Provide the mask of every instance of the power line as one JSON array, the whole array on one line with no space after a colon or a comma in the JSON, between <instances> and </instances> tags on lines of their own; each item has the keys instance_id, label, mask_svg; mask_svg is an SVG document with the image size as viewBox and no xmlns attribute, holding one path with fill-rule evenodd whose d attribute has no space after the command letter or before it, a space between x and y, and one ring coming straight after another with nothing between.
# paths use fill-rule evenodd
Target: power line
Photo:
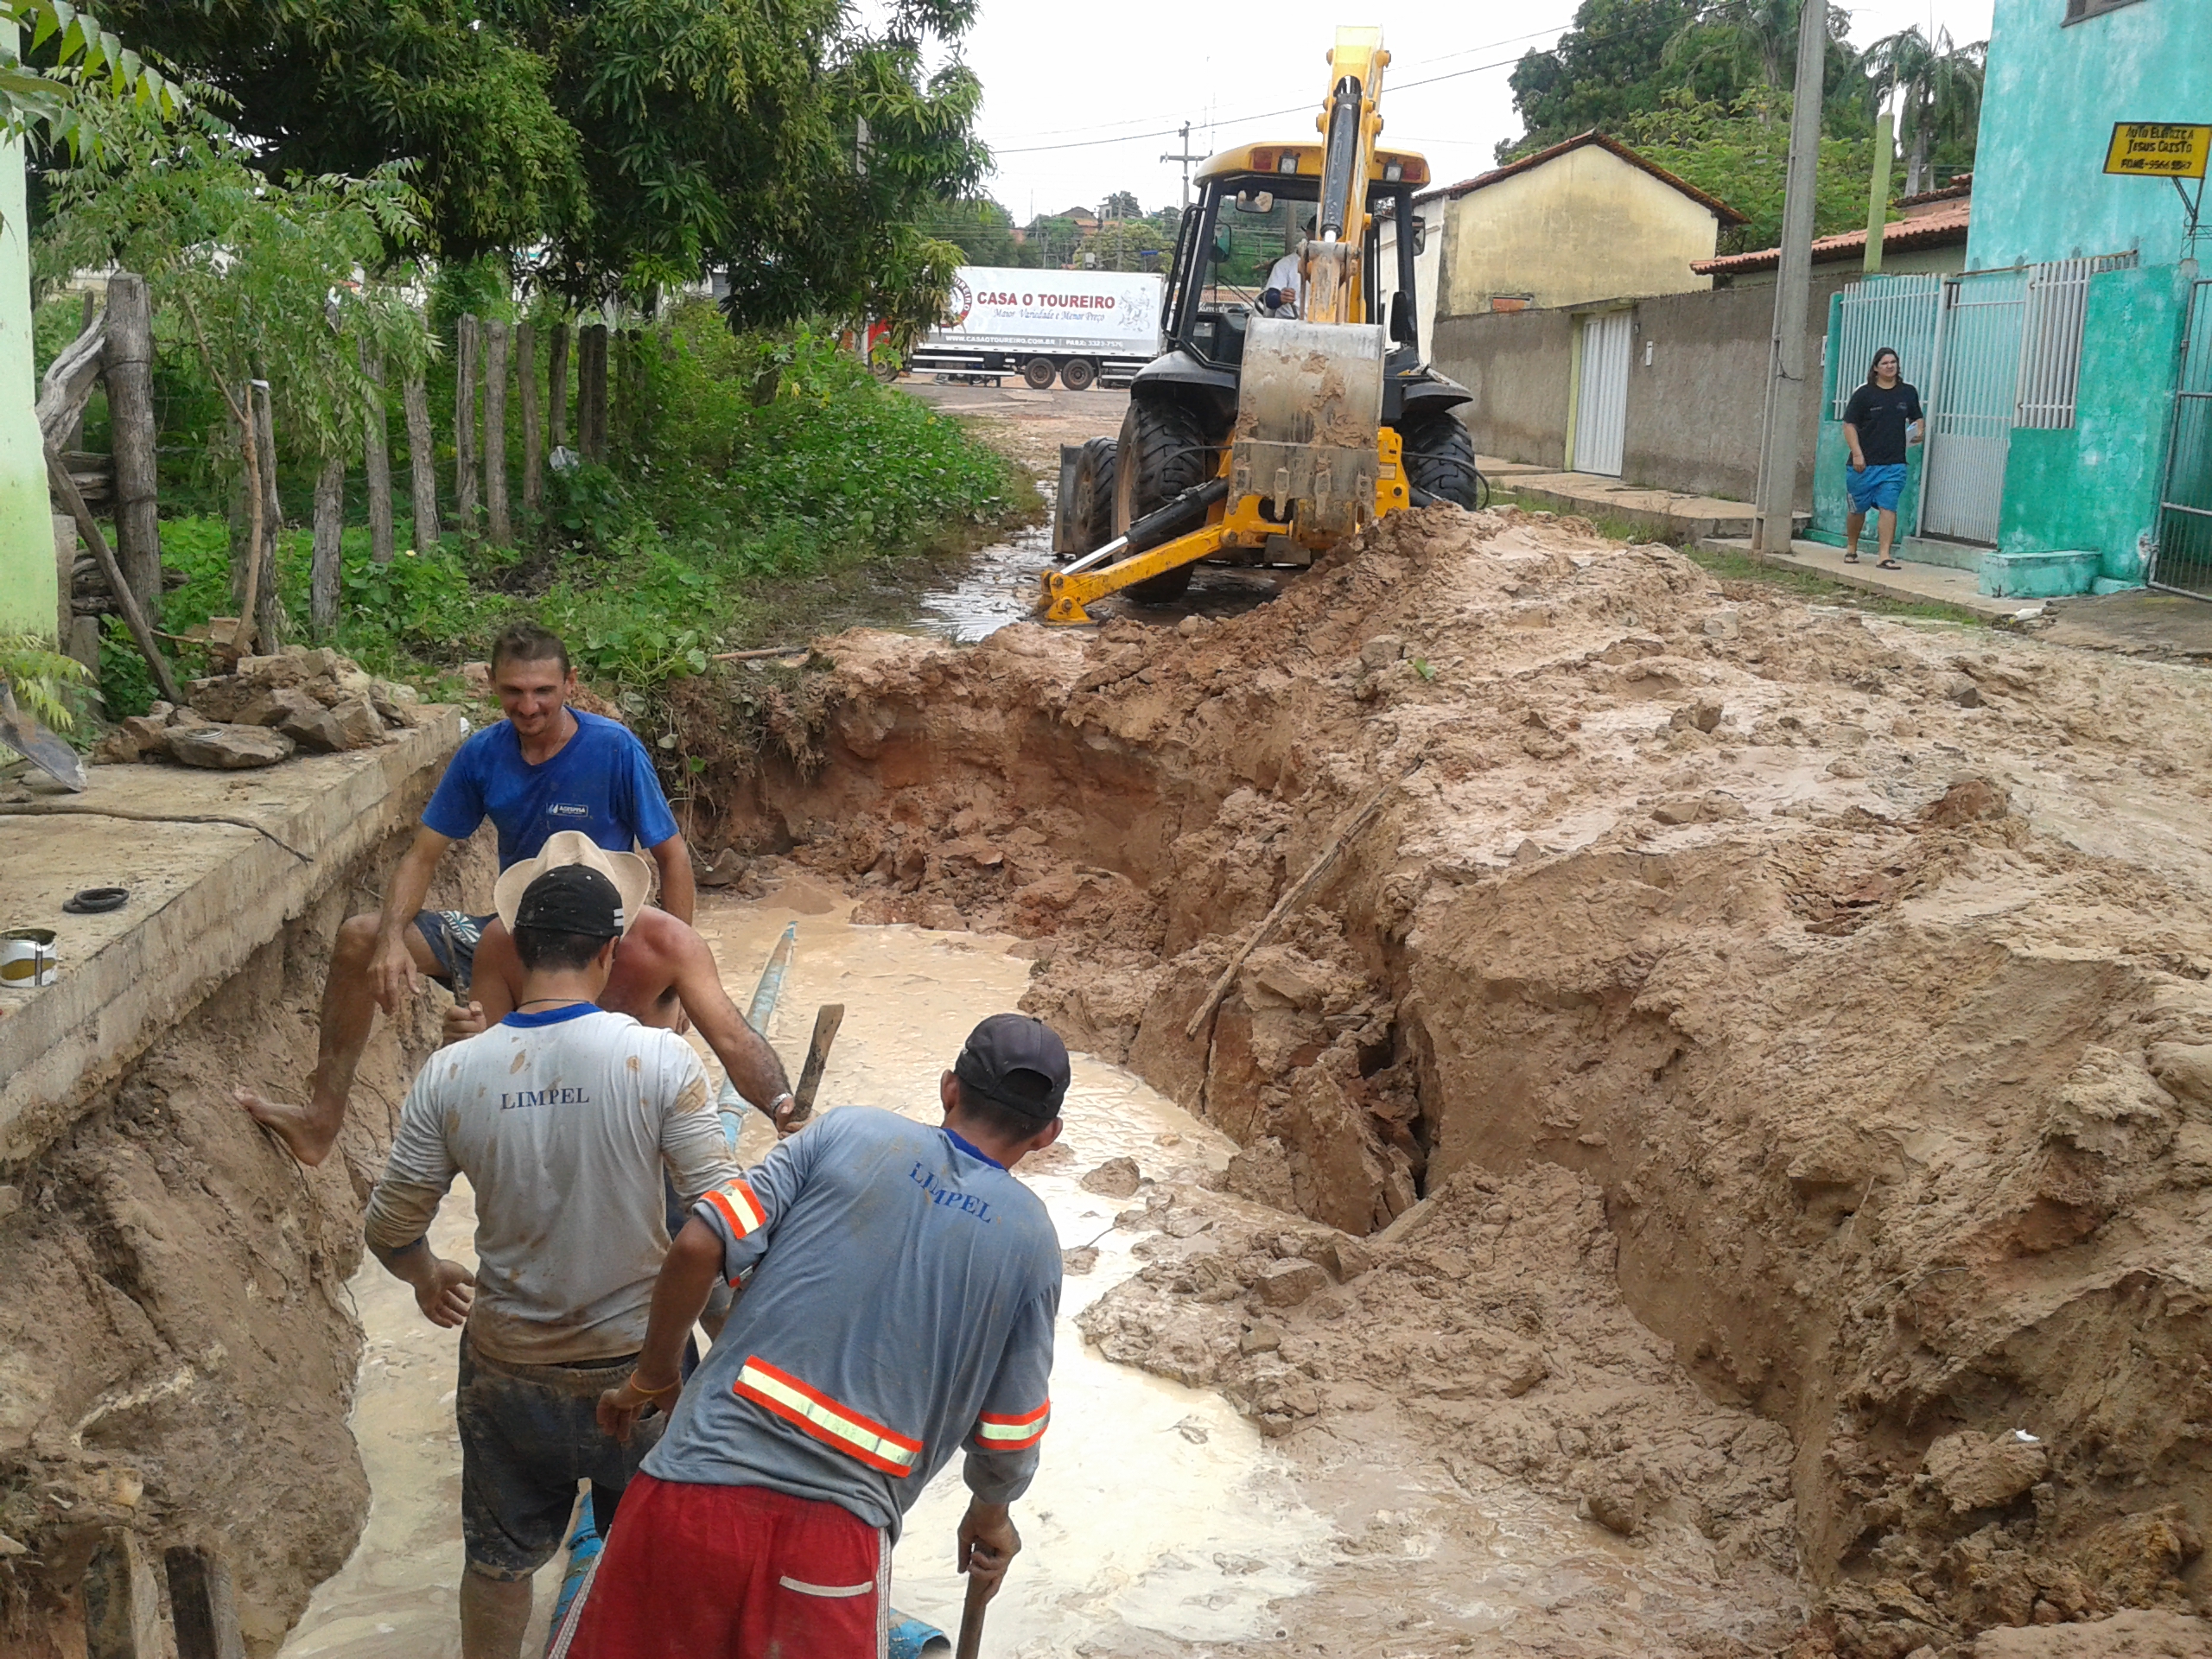
<instances>
[{"instance_id":1,"label":"power line","mask_svg":"<svg viewBox=\"0 0 2212 1659\"><path fill-rule=\"evenodd\" d=\"M1026 146L992 149L995 156L1091 148L1176 136L1181 129L1172 127L1151 131L1052 144ZM1519 58L1516 56L1388 87L1389 93L1395 94L1518 63ZM1218 124L1236 124L1310 111L1314 106L1310 102L1259 113L1218 119Z\"/></svg>"},{"instance_id":2,"label":"power line","mask_svg":"<svg viewBox=\"0 0 2212 1659\"><path fill-rule=\"evenodd\" d=\"M1426 63L1440 63L1502 47L1556 35L1566 31L1558 25L1521 35L1509 37L1445 53L1430 54L1422 59ZM1099 132L1152 119L1169 119L1167 114L1154 117L1132 117L1103 123L1091 123L1071 128L1043 130L1020 137L1027 138L1045 138L1062 137L1071 133ZM1155 135L1129 135L1133 137Z\"/></svg>"}]
</instances>

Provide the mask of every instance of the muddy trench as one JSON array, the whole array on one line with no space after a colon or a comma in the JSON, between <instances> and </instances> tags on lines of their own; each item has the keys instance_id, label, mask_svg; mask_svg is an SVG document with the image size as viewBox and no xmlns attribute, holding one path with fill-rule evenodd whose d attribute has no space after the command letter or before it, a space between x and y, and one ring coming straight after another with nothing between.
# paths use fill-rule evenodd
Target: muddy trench
<instances>
[{"instance_id":1,"label":"muddy trench","mask_svg":"<svg viewBox=\"0 0 2212 1659\"><path fill-rule=\"evenodd\" d=\"M1510 513L1400 519L1259 612L1160 628L1116 621L1089 639L1017 626L966 652L881 634L836 641L810 762L721 777L717 841L833 880L858 899L854 919L1014 934L1033 962L1027 1006L1235 1140L1227 1189L1325 1228L1245 1250L1172 1237L1084 1325L1111 1354L1226 1391L1268 1433L1297 1439L1381 1404L1467 1460L1554 1494L1632 1541L1685 1527L1773 1611L1793 1576L1812 1598L1800 1649L1888 1656L1957 1650L1992 1627L2095 1621L2129 1607L2187 1616L2206 1596L2206 1183L2212 1180L2212 944L2199 918L2207 865L2188 766L2212 738L2201 684L2150 667L1729 594L1669 550L1606 543L1572 521ZM1409 772L1379 818L1237 973L1216 1015L1185 1031L1232 950L1378 784ZM1323 1268L1323 1287L1276 1311L1284 1250ZM1592 1338L1585 1296L1618 1303L1636 1331ZM2127 734L2152 709L2179 741L2146 757ZM1594 1230L1567 1244L1540 1235L1585 1205ZM1720 1409L1753 1413L1773 1439L1700 1420ZM1770 1651L1777 1627L1708 1638Z\"/></svg>"},{"instance_id":2,"label":"muddy trench","mask_svg":"<svg viewBox=\"0 0 2212 1659\"><path fill-rule=\"evenodd\" d=\"M321 1168L304 1171L230 1100L237 1084L294 1095L315 1065L315 1014L338 923L373 905L407 838L404 832L359 861L81 1111L66 1134L32 1160L0 1171L0 1283L13 1287L0 1303L0 1655L43 1659L131 1652L207 1656L233 1617L251 1653L272 1653L319 1582L347 1559L368 1507L369 1491L349 1427L361 1334L345 1284L361 1258L360 1215L416 1065L435 1043L438 1018L428 998L371 1039L344 1138ZM489 880L489 852L472 843L446 862L432 901L452 904Z\"/></svg>"},{"instance_id":3,"label":"muddy trench","mask_svg":"<svg viewBox=\"0 0 2212 1659\"><path fill-rule=\"evenodd\" d=\"M962 1019L1016 995L1087 1056L1069 1157L1037 1175L1068 1236L1076 1428L1039 1510L1034 1601L1005 1623L1007 1652L1255 1659L1262 1654L1967 1656L2212 1652L2205 1630L2212 1281L2212 690L2201 674L1725 589L1670 549L1610 543L1570 518L1439 510L1395 519L1261 603L1071 632L1015 623L975 644L859 630L825 642L762 753L716 763L694 804L697 851L745 854L746 875L701 912L734 990L789 912L832 932L839 973L791 996L855 1003L835 1103L924 1096ZM272 1654L327 1580L295 1651L427 1652L452 1564L441 1492L410 1491L391 1517L405 1546L355 1548L370 1499L355 1433L442 1456L444 1353L391 1338L359 1270L359 1214L412 1070L435 1036L430 996L372 1043L339 1156L303 1173L229 1103L234 1083L298 1087L335 925L378 894L397 843L361 861L27 1165L1 1171L0 1322L0 1654L75 1658L142 1611L189 1658L200 1607L233 1606L251 1652ZM1110 1438L1126 1410L1177 1485L1173 1528L1086 1495L1129 1486ZM722 680L678 689L700 754L733 722ZM1251 932L1353 823L1325 874L1246 956ZM449 862L435 903L489 886L482 854Z\"/></svg>"}]
</instances>

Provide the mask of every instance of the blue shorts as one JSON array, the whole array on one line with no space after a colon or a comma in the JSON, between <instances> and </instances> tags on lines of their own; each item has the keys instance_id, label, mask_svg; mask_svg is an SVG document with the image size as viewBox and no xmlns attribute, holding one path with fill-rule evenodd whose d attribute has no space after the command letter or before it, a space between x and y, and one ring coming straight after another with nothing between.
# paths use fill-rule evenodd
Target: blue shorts
<instances>
[{"instance_id":1,"label":"blue shorts","mask_svg":"<svg viewBox=\"0 0 2212 1659\"><path fill-rule=\"evenodd\" d=\"M1869 465L1860 471L1853 471L1847 466L1847 487L1852 512L1861 514L1871 509L1893 512L1898 505L1906 479L1907 468L1904 463Z\"/></svg>"},{"instance_id":2,"label":"blue shorts","mask_svg":"<svg viewBox=\"0 0 2212 1659\"><path fill-rule=\"evenodd\" d=\"M415 923L439 967L434 976L452 988L458 1003L467 1003L473 979L473 959L485 928L496 918L493 915L476 916L459 911L427 911L417 913Z\"/></svg>"}]
</instances>

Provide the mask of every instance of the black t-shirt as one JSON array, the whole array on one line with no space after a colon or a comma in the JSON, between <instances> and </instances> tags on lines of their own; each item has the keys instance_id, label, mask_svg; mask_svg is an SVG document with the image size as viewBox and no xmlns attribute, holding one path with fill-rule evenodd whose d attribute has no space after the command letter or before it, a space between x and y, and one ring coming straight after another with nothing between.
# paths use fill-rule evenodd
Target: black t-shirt
<instances>
[{"instance_id":1,"label":"black t-shirt","mask_svg":"<svg viewBox=\"0 0 2212 1659\"><path fill-rule=\"evenodd\" d=\"M1901 465L1906 461L1908 426L1924 418L1919 395L1912 385L1901 380L1887 390L1872 382L1864 385L1850 397L1844 421L1857 429L1862 455L1867 466Z\"/></svg>"}]
</instances>

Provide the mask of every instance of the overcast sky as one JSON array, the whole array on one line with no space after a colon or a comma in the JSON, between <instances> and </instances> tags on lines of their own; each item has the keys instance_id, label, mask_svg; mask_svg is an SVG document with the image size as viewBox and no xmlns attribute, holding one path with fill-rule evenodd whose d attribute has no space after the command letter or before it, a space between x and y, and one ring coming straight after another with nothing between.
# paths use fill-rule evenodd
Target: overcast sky
<instances>
[{"instance_id":1,"label":"overcast sky","mask_svg":"<svg viewBox=\"0 0 2212 1659\"><path fill-rule=\"evenodd\" d=\"M1193 122L1191 151L1202 156L1236 143L1306 135L1325 87L1325 54L1338 24L1375 20L1353 0L1271 0L1203 13L1188 0L1119 0L1074 12L1054 0L988 0L962 50L985 87L981 133L999 160L988 189L1020 220L1130 189L1147 211L1179 202L1181 168L1157 158L1181 149L1173 128ZM1380 18L1393 59L1384 83L1385 140L1425 152L1439 181L1457 181L1489 168L1497 143L1520 134L1506 77L1522 52L1548 46L1572 20L1577 0L1484 0L1470 4L1426 3L1386 10ZM1993 0L1864 0L1851 7L1853 39L1860 44L1914 24L1946 27L1960 42L1986 38Z\"/></svg>"}]
</instances>

